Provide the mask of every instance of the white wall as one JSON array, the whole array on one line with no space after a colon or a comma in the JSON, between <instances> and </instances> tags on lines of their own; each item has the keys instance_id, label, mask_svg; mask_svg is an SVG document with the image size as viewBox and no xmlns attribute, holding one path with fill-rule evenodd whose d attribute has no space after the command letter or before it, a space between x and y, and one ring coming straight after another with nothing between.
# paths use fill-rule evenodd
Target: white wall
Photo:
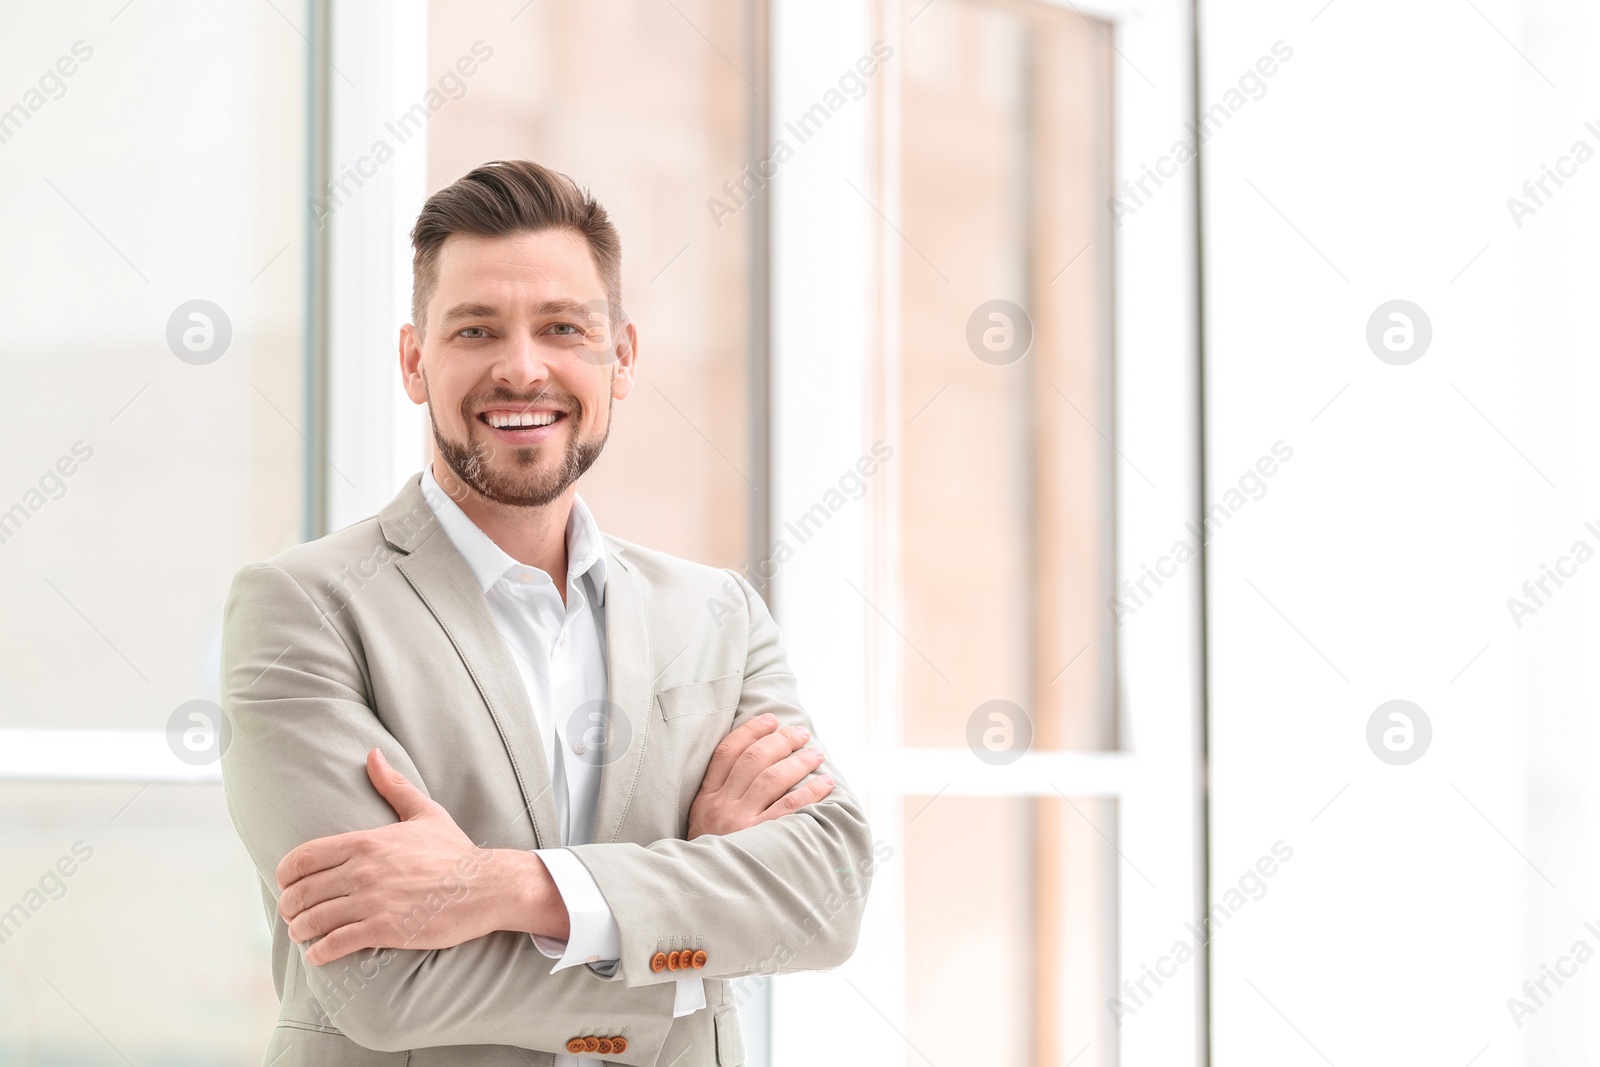
<instances>
[{"instance_id":1,"label":"white wall","mask_svg":"<svg viewBox=\"0 0 1600 1067\"><path fill-rule=\"evenodd\" d=\"M1592 59L1600 18L1575 0L1380 3L1376 0L1221 0L1200 5L1202 102L1215 102L1279 39L1294 54L1204 147L1207 333L1208 500L1215 500L1280 439L1295 453L1210 541L1209 585L1213 897L1218 897L1279 839L1295 850L1254 899L1224 923L1213 941L1214 1062L1224 1065L1425 1062L1489 1065L1593 1061L1599 1048L1600 962L1583 965L1532 1014L1514 1021L1506 1000L1582 941L1600 953L1600 911L1592 855L1600 790L1586 766L1593 748L1591 658L1600 566L1585 567L1518 629L1505 601L1580 538L1599 549L1600 496L1589 468L1596 378L1591 317L1600 159L1586 165L1518 228L1505 201L1581 138L1600 151L1600 102ZM1368 749L1365 724L1378 704L1401 697L1422 706L1434 727L1430 749L1411 765L1389 766ZM1369 314L1395 297L1421 305L1434 327L1430 350L1409 366L1380 362L1364 339Z\"/></svg>"}]
</instances>

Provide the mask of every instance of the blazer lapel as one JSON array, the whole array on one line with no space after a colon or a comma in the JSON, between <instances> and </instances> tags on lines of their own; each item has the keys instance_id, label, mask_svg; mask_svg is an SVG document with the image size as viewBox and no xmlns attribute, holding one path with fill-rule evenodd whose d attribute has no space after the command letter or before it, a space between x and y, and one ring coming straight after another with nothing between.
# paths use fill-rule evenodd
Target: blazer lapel
<instances>
[{"instance_id":1,"label":"blazer lapel","mask_svg":"<svg viewBox=\"0 0 1600 1067\"><path fill-rule=\"evenodd\" d=\"M481 694L513 766L538 847L558 847L562 844L548 763L525 686L506 643L498 629L471 569L444 533L420 490L420 472L378 516L386 539L406 553L396 564L447 634Z\"/></svg>"},{"instance_id":2,"label":"blazer lapel","mask_svg":"<svg viewBox=\"0 0 1600 1067\"><path fill-rule=\"evenodd\" d=\"M615 718L608 731L612 748L602 769L596 813L593 843L610 843L618 841L623 821L637 789L653 717L652 651L641 576L626 558L621 543L603 535L608 556L604 603L609 712Z\"/></svg>"}]
</instances>

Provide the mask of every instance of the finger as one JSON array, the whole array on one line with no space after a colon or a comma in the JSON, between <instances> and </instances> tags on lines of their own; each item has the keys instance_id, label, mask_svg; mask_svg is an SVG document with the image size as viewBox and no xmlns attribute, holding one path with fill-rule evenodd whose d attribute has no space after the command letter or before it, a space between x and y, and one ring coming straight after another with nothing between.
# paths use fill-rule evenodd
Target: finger
<instances>
[{"instance_id":1,"label":"finger","mask_svg":"<svg viewBox=\"0 0 1600 1067\"><path fill-rule=\"evenodd\" d=\"M756 776L802 747L810 738L809 729L796 724L781 729L749 746L730 772L722 790L736 796L743 796L749 789Z\"/></svg>"},{"instance_id":2,"label":"finger","mask_svg":"<svg viewBox=\"0 0 1600 1067\"><path fill-rule=\"evenodd\" d=\"M779 727L777 717L769 713L754 718L731 731L715 749L702 782L701 791L716 791L722 787L733 767L753 743L769 735Z\"/></svg>"},{"instance_id":3,"label":"finger","mask_svg":"<svg viewBox=\"0 0 1600 1067\"><path fill-rule=\"evenodd\" d=\"M742 804L745 810L762 811L786 794L822 764L824 758L822 753L814 748L808 747L795 752L773 764L757 775L743 795Z\"/></svg>"},{"instance_id":4,"label":"finger","mask_svg":"<svg viewBox=\"0 0 1600 1067\"><path fill-rule=\"evenodd\" d=\"M772 820L799 810L809 804L817 802L833 791L834 781L831 776L822 775L808 780L782 797L768 808L757 818L756 823Z\"/></svg>"},{"instance_id":5,"label":"finger","mask_svg":"<svg viewBox=\"0 0 1600 1067\"><path fill-rule=\"evenodd\" d=\"M382 927L369 919L339 927L306 949L305 958L308 965L323 966L347 955L367 948L380 947Z\"/></svg>"},{"instance_id":6,"label":"finger","mask_svg":"<svg viewBox=\"0 0 1600 1067\"><path fill-rule=\"evenodd\" d=\"M276 869L276 876L280 890L286 889L296 882L319 872L339 866L353 854L353 847L362 832L357 831L308 841L292 850L285 856Z\"/></svg>"},{"instance_id":7,"label":"finger","mask_svg":"<svg viewBox=\"0 0 1600 1067\"><path fill-rule=\"evenodd\" d=\"M349 895L353 888L351 881L339 866L312 875L298 881L285 888L278 900L278 913L287 921L291 921L300 914L324 902Z\"/></svg>"},{"instance_id":8,"label":"finger","mask_svg":"<svg viewBox=\"0 0 1600 1067\"><path fill-rule=\"evenodd\" d=\"M364 917L359 903L349 896L340 896L317 904L298 913L288 923L289 934L294 942L301 943L325 936L338 928L360 921Z\"/></svg>"},{"instance_id":9,"label":"finger","mask_svg":"<svg viewBox=\"0 0 1600 1067\"><path fill-rule=\"evenodd\" d=\"M377 790L395 811L403 822L433 813L437 805L403 775L389 764L379 749L375 748L368 753L367 766L369 777Z\"/></svg>"}]
</instances>

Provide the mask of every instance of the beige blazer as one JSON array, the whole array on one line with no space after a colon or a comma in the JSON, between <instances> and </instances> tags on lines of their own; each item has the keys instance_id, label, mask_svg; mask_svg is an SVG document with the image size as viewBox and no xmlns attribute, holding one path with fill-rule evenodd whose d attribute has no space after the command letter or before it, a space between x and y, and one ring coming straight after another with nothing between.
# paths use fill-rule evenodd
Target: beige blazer
<instances>
[{"instance_id":1,"label":"beige blazer","mask_svg":"<svg viewBox=\"0 0 1600 1067\"><path fill-rule=\"evenodd\" d=\"M581 965L550 974L553 963L524 934L500 932L445 950L371 949L321 967L309 968L276 910L276 866L287 851L310 839L394 822L396 816L367 780L363 757L372 746L449 811L470 838L489 847L527 849L560 845L547 763L525 687L468 565L441 529L419 488L420 473L378 515L238 571L225 606L223 699L228 730L222 766L229 812L258 872L273 943L272 969L282 1009L263 1061L277 1067L547 1065L576 1037L625 1038L623 1053L593 1053L595 1063L730 1067L745 1062L732 977L837 967L853 952L875 858L862 806L830 760L818 768L838 783L823 802L736 834L685 841L689 811L714 747L736 725L765 712L810 728L771 613L744 577L605 536L608 565L604 625L613 729L598 802L593 844L572 847L598 884L621 928L622 957L612 978ZM703 950L707 1008L674 1020L675 971L658 967L657 954L688 947ZM466 881L441 886L440 901L471 890ZM437 901L413 916L420 927Z\"/></svg>"}]
</instances>

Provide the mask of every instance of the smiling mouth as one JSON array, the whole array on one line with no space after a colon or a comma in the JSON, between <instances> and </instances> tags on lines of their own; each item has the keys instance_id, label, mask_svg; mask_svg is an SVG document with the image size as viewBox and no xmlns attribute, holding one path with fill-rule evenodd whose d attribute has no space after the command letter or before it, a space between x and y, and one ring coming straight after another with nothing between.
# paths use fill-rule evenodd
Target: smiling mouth
<instances>
[{"instance_id":1,"label":"smiling mouth","mask_svg":"<svg viewBox=\"0 0 1600 1067\"><path fill-rule=\"evenodd\" d=\"M536 442L550 435L553 427L567 417L565 412L547 410L531 411L496 410L477 414L477 419L492 430L496 435L515 442Z\"/></svg>"}]
</instances>

